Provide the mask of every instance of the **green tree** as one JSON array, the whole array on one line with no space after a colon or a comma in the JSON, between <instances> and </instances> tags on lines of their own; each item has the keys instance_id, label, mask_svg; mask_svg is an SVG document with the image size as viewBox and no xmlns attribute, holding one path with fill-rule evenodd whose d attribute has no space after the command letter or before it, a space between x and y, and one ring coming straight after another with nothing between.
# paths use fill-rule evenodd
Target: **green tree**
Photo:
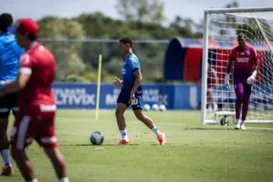
<instances>
[{"instance_id":1,"label":"green tree","mask_svg":"<svg viewBox=\"0 0 273 182\"><path fill-rule=\"evenodd\" d=\"M225 8L238 8L239 6L239 4L237 0L235 0L231 2L226 5Z\"/></svg>"},{"instance_id":2,"label":"green tree","mask_svg":"<svg viewBox=\"0 0 273 182\"><path fill-rule=\"evenodd\" d=\"M176 16L174 20L170 25L170 29L178 33L180 35L178 36L189 37L193 37L200 38L202 34L201 32L198 32L198 26L192 19L188 18L183 18L179 16ZM195 29L196 31L193 30Z\"/></svg>"},{"instance_id":3,"label":"green tree","mask_svg":"<svg viewBox=\"0 0 273 182\"><path fill-rule=\"evenodd\" d=\"M201 33L195 30L196 26L195 22L190 19L180 18L169 27L163 26L159 23L162 20L155 21L150 10L146 15L144 9L139 15L135 14L132 9L134 18L126 18L131 21L120 20L116 20L106 16L99 12L86 14L82 14L72 19L65 19L54 17L46 17L39 21L41 29L40 37L55 39L61 38L66 39L93 39L117 39L117 41L112 43L90 42L86 41L82 43L50 42L44 42L53 52L57 61L57 80L83 81L82 77L87 78L91 81L96 81L97 77L98 55L102 53L103 57L103 64L102 81L111 81L115 75L121 76L121 66L123 59L120 53L118 39L125 37L129 37L133 39L171 39L178 36L193 37L200 37ZM163 78L163 71L164 55L168 45L167 44L147 43L137 44L139 43L133 43L133 50L138 56L140 60L144 77L144 81L152 81ZM155 7L160 6L155 3L160 1L146 0L147 1L138 0L134 1L128 0L132 3L147 3L154 13L153 2ZM163 16L163 9L158 8L158 10ZM128 3L126 0L122 3ZM135 7L130 5L130 8Z\"/></svg>"},{"instance_id":4,"label":"green tree","mask_svg":"<svg viewBox=\"0 0 273 182\"><path fill-rule=\"evenodd\" d=\"M273 36L272 38L273 32L272 28L265 19L257 18L247 18L246 20L245 18L245 23L241 23L237 25L237 27L236 32L238 36L239 33L243 33L246 34L246 35L250 42L251 41L257 41L257 42L261 41L265 42L266 40L273 41Z\"/></svg>"},{"instance_id":5,"label":"green tree","mask_svg":"<svg viewBox=\"0 0 273 182\"><path fill-rule=\"evenodd\" d=\"M61 80L66 79L64 78L70 74L78 74L82 73L85 69L85 65L82 61L78 54L78 49L82 48L81 47L81 43L78 43L54 42L54 39L68 39L77 38L81 39L85 37L82 25L75 21L67 19L63 19L55 17L45 17L38 22L40 27L40 32L39 36L42 38L50 38L53 40L44 43L53 53L55 57L57 66L57 70L56 79Z\"/></svg>"},{"instance_id":6,"label":"green tree","mask_svg":"<svg viewBox=\"0 0 273 182\"><path fill-rule=\"evenodd\" d=\"M236 25L236 34L242 33L246 34L249 40L252 41L265 41L265 36L264 38L265 35L267 39L272 40L271 36L273 32L271 27L267 22L265 19L260 18L244 17L236 17L236 15L228 15L226 16L226 20L227 22L231 22L234 24L237 22L241 22ZM237 2L236 0L232 2L227 4L225 7L228 8L238 8L239 6L238 0ZM223 29L221 33L221 34L225 34L226 33Z\"/></svg>"},{"instance_id":7,"label":"green tree","mask_svg":"<svg viewBox=\"0 0 273 182\"><path fill-rule=\"evenodd\" d=\"M160 24L165 19L164 14L164 3L163 1L155 0L119 0L117 5L116 6L119 13L125 20L131 21L148 22L152 22Z\"/></svg>"}]
</instances>

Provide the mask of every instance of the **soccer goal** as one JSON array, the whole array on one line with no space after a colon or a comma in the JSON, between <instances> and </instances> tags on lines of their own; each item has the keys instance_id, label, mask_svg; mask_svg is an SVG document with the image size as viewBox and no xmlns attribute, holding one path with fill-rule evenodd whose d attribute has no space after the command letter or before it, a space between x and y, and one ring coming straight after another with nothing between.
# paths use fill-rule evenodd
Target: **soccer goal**
<instances>
[{"instance_id":1,"label":"soccer goal","mask_svg":"<svg viewBox=\"0 0 273 182\"><path fill-rule=\"evenodd\" d=\"M250 99L249 108L247 116L246 123L273 123L273 7L268 7L264 8L251 8L217 9L204 10L203 54L202 61L202 87L201 122L203 125L208 124L215 124L221 121L221 125L225 119L229 118L235 122L235 91L234 93L232 74L230 81L231 86L228 90L224 84L224 81L228 59L231 49L237 45L237 35L240 33L244 33L247 38L247 42L256 49L259 60L259 70L255 82L252 87L252 93Z\"/></svg>"}]
</instances>

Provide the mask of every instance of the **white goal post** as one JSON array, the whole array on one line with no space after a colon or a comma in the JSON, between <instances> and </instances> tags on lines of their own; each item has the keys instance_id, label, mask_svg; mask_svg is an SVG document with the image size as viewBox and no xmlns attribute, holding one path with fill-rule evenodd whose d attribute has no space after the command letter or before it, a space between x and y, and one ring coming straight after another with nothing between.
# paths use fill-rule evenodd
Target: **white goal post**
<instances>
[{"instance_id":1,"label":"white goal post","mask_svg":"<svg viewBox=\"0 0 273 182\"><path fill-rule=\"evenodd\" d=\"M258 8L232 8L210 9L204 11L203 49L202 56L202 81L201 104L201 125L219 123L219 119L229 117L235 122L235 95L232 80L232 73L230 81L231 88L228 89L224 84L224 78L228 61L228 57L232 48L237 45L237 35L240 33L245 33L248 43L256 49L259 60L259 67L257 76L255 82L252 87L252 89L246 123L273 123L273 7L260 7ZM208 79L210 80L208 84Z\"/></svg>"}]
</instances>

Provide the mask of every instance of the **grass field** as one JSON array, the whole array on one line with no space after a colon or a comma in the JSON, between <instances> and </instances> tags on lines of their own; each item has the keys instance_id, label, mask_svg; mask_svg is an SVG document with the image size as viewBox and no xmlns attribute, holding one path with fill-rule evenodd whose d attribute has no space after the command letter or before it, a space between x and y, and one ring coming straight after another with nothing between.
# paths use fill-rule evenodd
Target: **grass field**
<instances>
[{"instance_id":1,"label":"grass field","mask_svg":"<svg viewBox=\"0 0 273 182\"><path fill-rule=\"evenodd\" d=\"M202 127L199 122L200 112L196 111L183 111L149 112L149 114L155 121L158 128L166 133L167 138L167 142L165 146L160 146L153 133L142 124L135 119L131 111L126 112L127 124L127 128L131 142L130 146L120 146L114 145L120 140L120 135L117 128L113 111L100 111L100 120L94 121L94 111L82 110L60 110L57 115L57 134L59 141L60 147L66 159L69 177L71 182L177 182L268 182L273 181L273 125L246 125L249 127L247 131L234 131L232 127L210 126ZM52 182L57 181L51 165L36 143L29 148L28 153L34 164L36 176L40 182ZM92 146L89 141L89 137L91 132L97 130L102 131L105 136L105 140L102 146ZM0 181L11 182L18 182L23 181L16 167L15 168L15 174L11 177L0 177Z\"/></svg>"}]
</instances>

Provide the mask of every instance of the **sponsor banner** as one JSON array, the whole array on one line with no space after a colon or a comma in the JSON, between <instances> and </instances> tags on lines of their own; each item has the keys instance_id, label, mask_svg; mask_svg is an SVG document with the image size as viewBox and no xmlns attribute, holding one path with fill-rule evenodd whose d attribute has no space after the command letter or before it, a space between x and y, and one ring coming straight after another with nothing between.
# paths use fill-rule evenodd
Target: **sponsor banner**
<instances>
[{"instance_id":1,"label":"sponsor banner","mask_svg":"<svg viewBox=\"0 0 273 182\"><path fill-rule=\"evenodd\" d=\"M151 106L154 104L163 104L169 109L196 109L200 101L201 96L200 85L189 84L167 84L169 85L161 84L143 84L143 96L144 104L148 104ZM94 109L96 106L97 88L97 84L76 83L58 82L53 83L53 90L55 94L55 100L58 108L63 109ZM100 101L100 109L112 109L116 107L116 101L118 96L120 92L120 88L115 88L110 84L101 84Z\"/></svg>"}]
</instances>

